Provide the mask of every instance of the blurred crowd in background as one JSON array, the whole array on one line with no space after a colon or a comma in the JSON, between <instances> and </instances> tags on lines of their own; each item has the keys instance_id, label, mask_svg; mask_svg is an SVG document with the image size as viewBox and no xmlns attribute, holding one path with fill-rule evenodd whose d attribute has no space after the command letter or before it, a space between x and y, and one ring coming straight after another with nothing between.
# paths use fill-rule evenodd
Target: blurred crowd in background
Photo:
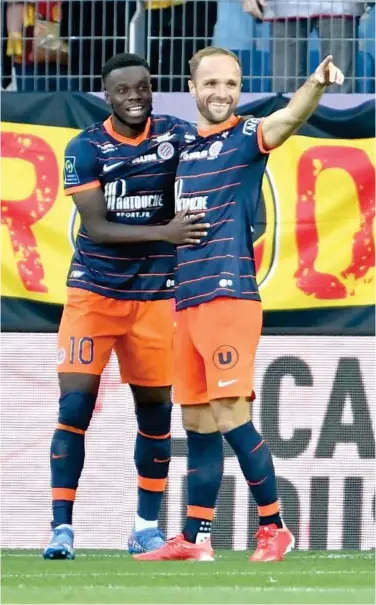
<instances>
[{"instance_id":1,"label":"blurred crowd in background","mask_svg":"<svg viewBox=\"0 0 376 605\"><path fill-rule=\"evenodd\" d=\"M245 92L293 92L315 68L322 57L330 53L347 78L341 92L373 93L375 89L375 2L331 0L325 1L301 0L72 0L24 1L10 0L2 3L2 54L1 73L3 90L34 91L75 90L95 92L101 90L101 66L113 54L127 50L143 54L150 64L154 90L162 92L182 92L187 90L188 60L200 48L210 45L226 47L239 54L243 67ZM331 92L340 92L334 86Z\"/></svg>"}]
</instances>

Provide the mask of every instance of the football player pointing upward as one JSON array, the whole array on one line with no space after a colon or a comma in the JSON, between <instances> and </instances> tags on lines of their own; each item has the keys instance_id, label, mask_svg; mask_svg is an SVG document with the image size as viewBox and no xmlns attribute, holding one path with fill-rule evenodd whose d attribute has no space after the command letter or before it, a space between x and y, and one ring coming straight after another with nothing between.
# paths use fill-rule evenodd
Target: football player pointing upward
<instances>
[{"instance_id":1,"label":"football player pointing upward","mask_svg":"<svg viewBox=\"0 0 376 605\"><path fill-rule=\"evenodd\" d=\"M267 445L252 423L250 408L253 390L254 360L262 326L262 309L255 276L256 271L251 233L255 220L262 182L269 151L283 143L313 112L328 85L343 82L343 74L333 65L331 56L327 57L292 98L287 107L261 120L252 118L244 122L235 117L233 113L238 103L241 89L241 68L237 57L227 50L210 47L198 52L190 61L191 73L190 90L197 103L198 138L181 152L176 179L175 193L177 209L204 210L211 229L200 245L178 246L176 283L177 327L174 342L175 364L175 398L182 406L183 423L187 432L188 448L188 503L186 523L181 534L154 552L134 556L142 560L206 560L215 558L209 540L214 509L223 471L223 436L235 452L242 471L258 507L260 527L257 533L257 548L250 561L279 561L294 546L294 538L281 519L273 461Z\"/></svg>"}]
</instances>

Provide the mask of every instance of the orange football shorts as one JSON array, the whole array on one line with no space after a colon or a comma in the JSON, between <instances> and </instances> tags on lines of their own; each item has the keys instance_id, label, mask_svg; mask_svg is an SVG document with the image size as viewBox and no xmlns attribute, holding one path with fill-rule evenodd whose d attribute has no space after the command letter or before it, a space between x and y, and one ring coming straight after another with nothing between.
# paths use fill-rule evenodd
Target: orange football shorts
<instances>
[{"instance_id":1,"label":"orange football shorts","mask_svg":"<svg viewBox=\"0 0 376 605\"><path fill-rule=\"evenodd\" d=\"M184 309L176 313L176 329L174 339L174 402L183 405L204 404L212 400L230 397L251 397L253 393L255 355L262 329L262 307L259 301L221 297L200 305Z\"/></svg>"},{"instance_id":2,"label":"orange football shorts","mask_svg":"<svg viewBox=\"0 0 376 605\"><path fill-rule=\"evenodd\" d=\"M101 375L114 349L118 359L122 382L143 386L157 387L172 385L173 363L172 346L174 327L173 304L171 300L142 301L121 300L104 297L90 291L70 287L59 329L58 338L57 373L84 373Z\"/></svg>"}]
</instances>

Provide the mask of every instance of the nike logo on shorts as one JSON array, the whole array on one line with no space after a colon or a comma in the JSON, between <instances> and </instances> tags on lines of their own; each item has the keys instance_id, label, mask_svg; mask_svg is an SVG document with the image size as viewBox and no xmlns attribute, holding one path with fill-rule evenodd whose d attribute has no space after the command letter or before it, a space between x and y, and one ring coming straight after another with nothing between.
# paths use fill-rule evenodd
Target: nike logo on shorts
<instances>
[{"instance_id":1,"label":"nike logo on shorts","mask_svg":"<svg viewBox=\"0 0 376 605\"><path fill-rule=\"evenodd\" d=\"M219 380L218 382L218 386L222 388L222 387L226 387L231 385L237 382L238 380L239 379L234 379L229 381L225 381Z\"/></svg>"},{"instance_id":2,"label":"nike logo on shorts","mask_svg":"<svg viewBox=\"0 0 376 605\"><path fill-rule=\"evenodd\" d=\"M125 162L123 161L112 164L107 164L103 165L103 172L106 173L107 173L124 164Z\"/></svg>"}]
</instances>

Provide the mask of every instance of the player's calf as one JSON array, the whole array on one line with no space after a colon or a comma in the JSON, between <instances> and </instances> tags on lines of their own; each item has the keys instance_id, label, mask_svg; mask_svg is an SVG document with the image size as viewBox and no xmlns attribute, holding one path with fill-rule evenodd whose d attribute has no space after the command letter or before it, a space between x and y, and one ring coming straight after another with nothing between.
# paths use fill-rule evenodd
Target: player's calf
<instances>
[{"instance_id":1,"label":"player's calf","mask_svg":"<svg viewBox=\"0 0 376 605\"><path fill-rule=\"evenodd\" d=\"M53 519L52 526L54 528L60 525L72 525L72 511L79 480L83 468L85 453L84 441L86 429L88 428L94 408L96 397L89 393L74 392L67 393L60 397L58 423L52 439L50 457Z\"/></svg>"},{"instance_id":2,"label":"player's calf","mask_svg":"<svg viewBox=\"0 0 376 605\"><path fill-rule=\"evenodd\" d=\"M293 548L295 540L292 534L284 525L280 515L280 506L278 498L276 477L272 458L268 447L265 441L255 428L251 420L249 401L245 398L218 400L211 403L214 415L221 431L238 458L241 469L258 507L260 527L256 535L257 546L255 551L249 560L253 562L275 562L282 561L285 554Z\"/></svg>"},{"instance_id":3,"label":"player's calf","mask_svg":"<svg viewBox=\"0 0 376 605\"><path fill-rule=\"evenodd\" d=\"M203 434L187 431L188 457L187 486L188 490L187 505L187 516L183 531L184 539L191 543L199 544L210 538L211 528L218 494L223 474L224 459L222 435L218 432Z\"/></svg>"},{"instance_id":4,"label":"player's calf","mask_svg":"<svg viewBox=\"0 0 376 605\"><path fill-rule=\"evenodd\" d=\"M185 541L195 544L200 544L210 539L210 535L216 502L223 474L224 460L222 435L218 431L209 404L189 406L182 406L183 424L187 434L188 458L187 485L188 492L187 503L187 516L183 531Z\"/></svg>"},{"instance_id":5,"label":"player's calf","mask_svg":"<svg viewBox=\"0 0 376 605\"><path fill-rule=\"evenodd\" d=\"M138 426L138 433L136 438L134 458L138 474L138 503L134 529L128 541L128 549L130 553L143 552L154 550L164 544L165 538L158 528L158 518L167 481L171 452L171 443L170 430L172 404L168 403L136 404L136 411Z\"/></svg>"},{"instance_id":6,"label":"player's calf","mask_svg":"<svg viewBox=\"0 0 376 605\"><path fill-rule=\"evenodd\" d=\"M280 515L280 507L278 499L276 477L272 458L268 447L265 441L255 428L251 420L249 401L245 398L217 400L211 404L213 412L221 431L238 458L241 469L258 507L260 527L275 524L277 528L282 528L283 524Z\"/></svg>"}]
</instances>

